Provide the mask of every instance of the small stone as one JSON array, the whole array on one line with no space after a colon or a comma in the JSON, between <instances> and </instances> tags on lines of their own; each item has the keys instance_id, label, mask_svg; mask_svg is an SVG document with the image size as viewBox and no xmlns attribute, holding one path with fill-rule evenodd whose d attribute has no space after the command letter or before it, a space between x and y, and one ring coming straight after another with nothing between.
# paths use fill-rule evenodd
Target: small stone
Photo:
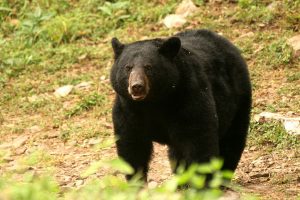
<instances>
[{"instance_id":1,"label":"small stone","mask_svg":"<svg viewBox=\"0 0 300 200\"><path fill-rule=\"evenodd\" d=\"M106 78L103 74L100 78L101 81L104 81Z\"/></svg>"},{"instance_id":2,"label":"small stone","mask_svg":"<svg viewBox=\"0 0 300 200\"><path fill-rule=\"evenodd\" d=\"M60 135L60 133L58 132L52 132L48 133L44 135L43 134L43 138L48 139L58 138Z\"/></svg>"},{"instance_id":3,"label":"small stone","mask_svg":"<svg viewBox=\"0 0 300 200\"><path fill-rule=\"evenodd\" d=\"M185 17L189 16L190 15L196 11L197 9L197 8L193 2L194 1L188 0L183 0L178 6L175 12L175 14L184 16Z\"/></svg>"},{"instance_id":4,"label":"small stone","mask_svg":"<svg viewBox=\"0 0 300 200\"><path fill-rule=\"evenodd\" d=\"M71 146L76 146L77 145L77 141L73 140L74 141L71 141L67 144Z\"/></svg>"},{"instance_id":5,"label":"small stone","mask_svg":"<svg viewBox=\"0 0 300 200\"><path fill-rule=\"evenodd\" d=\"M251 146L253 147L249 147L251 148L248 150L253 151L257 150L257 146Z\"/></svg>"},{"instance_id":6,"label":"small stone","mask_svg":"<svg viewBox=\"0 0 300 200\"><path fill-rule=\"evenodd\" d=\"M42 129L42 128L36 125L29 128L29 130L30 133L36 133L41 131Z\"/></svg>"},{"instance_id":7,"label":"small stone","mask_svg":"<svg viewBox=\"0 0 300 200\"><path fill-rule=\"evenodd\" d=\"M12 145L12 147L17 148L18 148L24 145L28 139L28 136L21 136L17 137L17 138L13 140Z\"/></svg>"},{"instance_id":8,"label":"small stone","mask_svg":"<svg viewBox=\"0 0 300 200\"><path fill-rule=\"evenodd\" d=\"M75 185L77 187L81 186L82 184L83 186L84 181L80 179L78 180L76 180Z\"/></svg>"},{"instance_id":9,"label":"small stone","mask_svg":"<svg viewBox=\"0 0 300 200\"><path fill-rule=\"evenodd\" d=\"M89 138L88 144L92 146L100 143L102 141L98 138L91 138L90 140Z\"/></svg>"},{"instance_id":10,"label":"small stone","mask_svg":"<svg viewBox=\"0 0 300 200\"><path fill-rule=\"evenodd\" d=\"M164 24L167 28L180 27L184 24L185 24L187 20L182 15L170 14L172 15L168 15L164 18L163 22Z\"/></svg>"},{"instance_id":11,"label":"small stone","mask_svg":"<svg viewBox=\"0 0 300 200\"><path fill-rule=\"evenodd\" d=\"M104 127L108 129L112 129L113 127L111 123L106 122L105 124L104 122Z\"/></svg>"},{"instance_id":12,"label":"small stone","mask_svg":"<svg viewBox=\"0 0 300 200\"><path fill-rule=\"evenodd\" d=\"M61 87L56 89L54 93L55 96L58 97L64 97L68 95L72 90L74 86L72 85L66 85Z\"/></svg>"},{"instance_id":13,"label":"small stone","mask_svg":"<svg viewBox=\"0 0 300 200\"><path fill-rule=\"evenodd\" d=\"M157 187L158 185L158 183L154 181L152 181L148 183L148 187L149 189L153 189Z\"/></svg>"},{"instance_id":14,"label":"small stone","mask_svg":"<svg viewBox=\"0 0 300 200\"><path fill-rule=\"evenodd\" d=\"M15 150L15 155L20 155L25 153L27 149L26 147L21 147Z\"/></svg>"},{"instance_id":15,"label":"small stone","mask_svg":"<svg viewBox=\"0 0 300 200\"><path fill-rule=\"evenodd\" d=\"M293 49L295 57L296 57L300 56L300 35L297 35L287 40L287 42Z\"/></svg>"},{"instance_id":16,"label":"small stone","mask_svg":"<svg viewBox=\"0 0 300 200\"><path fill-rule=\"evenodd\" d=\"M289 119L285 119L283 125L284 123L284 127L287 132L292 134L299 135L300 135L300 119L296 119L290 118Z\"/></svg>"},{"instance_id":17,"label":"small stone","mask_svg":"<svg viewBox=\"0 0 300 200\"><path fill-rule=\"evenodd\" d=\"M76 85L75 88L78 89L82 89L80 90L85 89L86 89L90 88L93 82L91 81L87 81L89 82L82 82Z\"/></svg>"},{"instance_id":18,"label":"small stone","mask_svg":"<svg viewBox=\"0 0 300 200\"><path fill-rule=\"evenodd\" d=\"M250 178L255 179L256 178L269 177L270 177L270 173L266 172L264 173L257 173L250 175Z\"/></svg>"}]
</instances>

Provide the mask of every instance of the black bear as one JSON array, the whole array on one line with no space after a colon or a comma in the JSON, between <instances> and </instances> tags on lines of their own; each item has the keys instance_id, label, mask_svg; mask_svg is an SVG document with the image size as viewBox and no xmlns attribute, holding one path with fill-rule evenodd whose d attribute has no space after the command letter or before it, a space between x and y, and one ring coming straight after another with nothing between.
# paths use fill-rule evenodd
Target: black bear
<instances>
[{"instance_id":1,"label":"black bear","mask_svg":"<svg viewBox=\"0 0 300 200\"><path fill-rule=\"evenodd\" d=\"M168 145L170 160L175 161L176 165L183 162L187 168L192 163L200 163L207 162L213 157L220 157L224 159L223 169L235 170L237 166L244 148L249 125L251 105L251 86L247 66L238 49L225 38L208 30L190 30L176 34L169 38L160 38L135 42L128 44L123 44L116 38L111 39L114 52L114 63L112 67L110 77L112 86L116 93L112 114L118 155L130 164L136 172L142 173L144 179L147 180L148 165L151 158L154 142ZM134 174L125 177L130 180Z\"/></svg>"}]
</instances>

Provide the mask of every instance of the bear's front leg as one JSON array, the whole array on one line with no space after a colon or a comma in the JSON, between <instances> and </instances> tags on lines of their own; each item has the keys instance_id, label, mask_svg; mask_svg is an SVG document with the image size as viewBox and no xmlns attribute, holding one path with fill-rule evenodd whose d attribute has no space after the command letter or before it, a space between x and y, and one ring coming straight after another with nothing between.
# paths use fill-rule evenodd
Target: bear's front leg
<instances>
[{"instance_id":1,"label":"bear's front leg","mask_svg":"<svg viewBox=\"0 0 300 200\"><path fill-rule=\"evenodd\" d=\"M148 138L144 132L144 127L142 123L141 118L136 115L132 112L128 111L125 106L120 103L119 99L117 99L114 106L113 111L113 122L115 135L117 140L116 144L118 156L122 158L133 167L134 173L126 176L126 179L129 180L135 175L139 173L141 174L144 181L147 181L148 164L151 158L153 147L152 141Z\"/></svg>"},{"instance_id":2,"label":"bear's front leg","mask_svg":"<svg viewBox=\"0 0 300 200\"><path fill-rule=\"evenodd\" d=\"M116 142L118 156L122 158L132 166L134 170L134 173L130 175L126 175L126 179L129 180L135 175L137 174L141 174L142 176L142 180L147 181L147 179L148 165L151 158L152 151L153 147L152 142L141 138L139 136L133 137L123 135L127 133L123 133L119 134L117 133L115 134L119 137Z\"/></svg>"}]
</instances>

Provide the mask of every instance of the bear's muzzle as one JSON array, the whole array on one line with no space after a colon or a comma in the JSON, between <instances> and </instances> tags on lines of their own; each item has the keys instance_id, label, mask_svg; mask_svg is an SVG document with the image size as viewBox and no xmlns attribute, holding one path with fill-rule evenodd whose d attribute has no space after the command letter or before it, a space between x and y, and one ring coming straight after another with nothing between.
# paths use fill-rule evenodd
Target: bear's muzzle
<instances>
[{"instance_id":1,"label":"bear's muzzle","mask_svg":"<svg viewBox=\"0 0 300 200\"><path fill-rule=\"evenodd\" d=\"M149 82L147 77L143 69L139 68L141 69L137 68L138 69L133 68L133 69L130 73L129 78L128 91L131 96L133 100L139 101L145 99L149 91Z\"/></svg>"}]
</instances>

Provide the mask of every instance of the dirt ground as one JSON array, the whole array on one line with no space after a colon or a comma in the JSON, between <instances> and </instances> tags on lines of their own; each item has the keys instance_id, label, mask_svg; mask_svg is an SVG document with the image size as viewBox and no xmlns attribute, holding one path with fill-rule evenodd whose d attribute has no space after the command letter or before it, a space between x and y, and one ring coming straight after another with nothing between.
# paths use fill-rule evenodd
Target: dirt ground
<instances>
[{"instance_id":1,"label":"dirt ground","mask_svg":"<svg viewBox=\"0 0 300 200\"><path fill-rule=\"evenodd\" d=\"M32 170L38 174L44 173L45 167L30 167L25 169L19 166L18 160L23 156L30 153L34 147L38 146L40 150L43 150L56 158L54 174L56 179L63 188L80 187L89 179L97 177L100 178L107 174L114 173L111 169L102 169L85 179L80 176L88 167L94 161L110 159L116 157L115 147L94 149L100 141L96 139L85 140L80 144L74 141L64 143L58 137L59 133L51 132L46 133L34 132L25 134L21 136L14 136L6 137L0 148L5 149L10 152L5 164L0 169L0 173L9 170L23 172L23 171ZM295 199L300 193L300 154L299 150L288 151L279 153L268 152L262 147L246 148L243 155L233 181L233 187L235 191L238 191L241 197L250 194L260 197L262 199ZM167 146L155 144L153 159L150 166L148 181L149 187L156 187L171 176L171 172L169 162L167 156Z\"/></svg>"}]
</instances>

